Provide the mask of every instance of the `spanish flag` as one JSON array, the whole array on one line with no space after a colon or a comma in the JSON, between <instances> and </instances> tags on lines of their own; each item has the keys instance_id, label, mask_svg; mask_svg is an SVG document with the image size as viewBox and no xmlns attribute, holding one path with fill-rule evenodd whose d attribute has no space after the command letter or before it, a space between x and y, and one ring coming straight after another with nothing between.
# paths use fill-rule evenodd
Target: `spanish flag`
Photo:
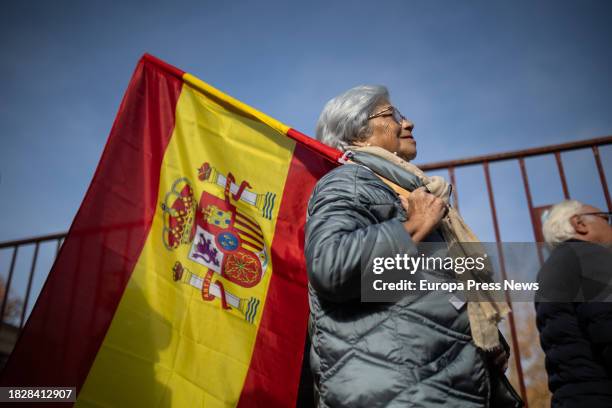
<instances>
[{"instance_id":1,"label":"spanish flag","mask_svg":"<svg viewBox=\"0 0 612 408\"><path fill-rule=\"evenodd\" d=\"M139 62L121 104L95 175L35 306L1 378L1 386L54 386L77 387L77 407L260 407L295 406L308 317L307 282L303 252L303 232L307 200L317 179L337 165L341 154L238 101L194 77L147 54Z\"/></svg>"}]
</instances>

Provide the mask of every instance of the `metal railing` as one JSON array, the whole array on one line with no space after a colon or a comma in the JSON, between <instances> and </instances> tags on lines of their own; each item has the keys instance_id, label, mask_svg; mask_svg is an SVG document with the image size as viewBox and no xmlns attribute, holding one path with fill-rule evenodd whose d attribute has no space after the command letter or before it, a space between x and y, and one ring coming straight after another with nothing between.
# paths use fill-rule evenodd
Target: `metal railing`
<instances>
[{"instance_id":1,"label":"metal railing","mask_svg":"<svg viewBox=\"0 0 612 408\"><path fill-rule=\"evenodd\" d=\"M604 197L609 211L612 211L612 204L609 190L599 150L600 146L612 144L612 136L599 138L508 152L426 164L419 167L424 171L447 170L452 184L456 186L456 178L455 169L470 166L482 166L484 174L495 238L500 256L500 263L502 278L506 280L505 265L502 251L500 246L501 240L498 215L491 181L490 168L491 163L506 161L517 161L518 163L522 180L535 242L543 242L540 218L540 213L550 205L534 207L527 170L525 164L525 158L539 156L554 155L563 192L564 198L569 199L570 195L563 164L561 153L583 149L591 149L601 184ZM508 317L515 366L517 371L518 383L523 400L528 404L527 393L524 376L514 314L511 312ZM459 199L457 189L453 190L455 206L459 210ZM511 304L509 295L506 291L506 301ZM542 261L541 253L537 253Z\"/></svg>"},{"instance_id":2,"label":"metal railing","mask_svg":"<svg viewBox=\"0 0 612 408\"><path fill-rule=\"evenodd\" d=\"M47 235L4 242L0 242L0 250L9 248L12 249L12 254L6 282L5 287L4 294L0 308L0 316L2 316L1 322L5 323L5 315L15 271L16 262L20 248L25 246L34 245L34 252L30 264L29 273L27 281L27 286L23 304L21 310L18 327L21 329L25 322L31 294L32 284L37 263L39 250L42 243L51 242L56 242L56 246L55 257L59 253L60 247L67 233L56 233Z\"/></svg>"},{"instance_id":3,"label":"metal railing","mask_svg":"<svg viewBox=\"0 0 612 408\"><path fill-rule=\"evenodd\" d=\"M525 158L537 156L554 155L565 199L569 200L570 196L561 155L564 152L590 148L597 168L608 211L612 211L612 202L599 150L600 146L612 144L612 136L604 137L541 147L488 155L476 156L470 158L430 163L419 166L423 171L442 170L447 170L452 184L456 185L455 168L479 165L483 167L487 185L496 237L499 241L499 232L493 194L490 180L489 163L514 160L518 161L534 231L534 238L538 241L541 236L534 218L535 213L528 178L525 162ZM459 208L457 191L455 188L454 193L454 198L457 208Z\"/></svg>"},{"instance_id":4,"label":"metal railing","mask_svg":"<svg viewBox=\"0 0 612 408\"><path fill-rule=\"evenodd\" d=\"M600 155L599 147L612 143L612 136L529 149L515 151L426 164L419 166L422 170L429 171L447 170L452 184L456 185L456 169L461 167L476 166L482 166L485 180L491 214L491 218L496 242L501 243L499 222L490 174L490 164L505 161L517 161L519 166L534 236L534 241L541 242L542 238L540 230L539 214L544 207L534 207L527 170L525 164L525 158L537 156L553 155L555 159L564 197L568 199L570 195L564 169L561 153L571 151L583 149L591 149L599 177L603 194L609 211L612 211L612 203L604 169ZM56 257L67 233L53 234L0 243L0 250L12 250L12 253L0 310L1 321L0 330L7 325L14 326L17 332L22 329L27 317L26 312L31 301L32 284L36 268L40 244L51 242L56 242ZM34 244L34 250L30 265L25 294L18 324L11 324L5 321L5 315L14 278L15 268L20 248ZM521 362L521 352L518 342L514 317L511 312L508 321L510 328L515 367L517 371L519 387L524 400L527 401L527 395ZM459 209L459 199L457 189L453 190L455 206ZM502 274L504 274L504 266L503 257L500 257Z\"/></svg>"}]
</instances>

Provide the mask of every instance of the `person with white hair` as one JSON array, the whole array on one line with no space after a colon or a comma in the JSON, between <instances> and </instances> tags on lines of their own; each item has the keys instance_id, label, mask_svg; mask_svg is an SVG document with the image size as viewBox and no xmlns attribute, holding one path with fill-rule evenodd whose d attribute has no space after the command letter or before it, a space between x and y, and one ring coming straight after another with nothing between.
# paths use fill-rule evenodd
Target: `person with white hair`
<instances>
[{"instance_id":1,"label":"person with white hair","mask_svg":"<svg viewBox=\"0 0 612 408\"><path fill-rule=\"evenodd\" d=\"M612 213L608 212L604 212L597 208L589 205L584 204L576 200L564 200L551 208L545 215L546 220L543 225L543 234L546 242L553 247L568 240L573 239L604 244L608 244L612 242L612 229L610 225L612 221Z\"/></svg>"},{"instance_id":2,"label":"person with white hair","mask_svg":"<svg viewBox=\"0 0 612 408\"><path fill-rule=\"evenodd\" d=\"M545 216L543 232L546 242L553 250L538 274L539 290L536 301L536 322L540 335L540 342L544 351L549 388L553 395L551 403L552 407L612 407L612 214L575 200L565 200L551 208Z\"/></svg>"},{"instance_id":3,"label":"person with white hair","mask_svg":"<svg viewBox=\"0 0 612 408\"><path fill-rule=\"evenodd\" d=\"M381 303L364 303L360 302L363 265L371 265L373 260L401 255L417 256L417 242L473 242L477 239L449 203L452 187L440 177L429 177L409 162L417 155L417 144L413 135L414 125L391 102L388 90L383 86L366 85L353 88L334 98L325 105L317 124L317 139L344 152L349 162L334 169L318 181L309 200L305 233L305 255L309 281L311 353L310 358L318 407L505 407L520 407L522 403L503 375L509 351L496 326L508 310L506 303L478 302L453 302L453 293L427 292L418 297L406 296L395 302ZM454 273L422 270L423 276L448 280L457 279ZM380 176L410 192L408 196L398 195Z\"/></svg>"}]
</instances>

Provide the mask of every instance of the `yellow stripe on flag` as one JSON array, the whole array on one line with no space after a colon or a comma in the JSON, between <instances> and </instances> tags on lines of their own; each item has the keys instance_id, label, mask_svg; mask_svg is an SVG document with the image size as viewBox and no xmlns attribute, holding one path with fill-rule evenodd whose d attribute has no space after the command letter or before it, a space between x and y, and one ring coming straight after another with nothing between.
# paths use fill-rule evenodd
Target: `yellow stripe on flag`
<instances>
[{"instance_id":1,"label":"yellow stripe on flag","mask_svg":"<svg viewBox=\"0 0 612 408\"><path fill-rule=\"evenodd\" d=\"M183 76L183 80L192 87L200 91L204 94L208 94L218 99L239 110L256 118L270 127L286 135L290 127L267 115L251 107L228 95L202 81L189 73L185 73Z\"/></svg>"},{"instance_id":2,"label":"yellow stripe on flag","mask_svg":"<svg viewBox=\"0 0 612 408\"><path fill-rule=\"evenodd\" d=\"M176 126L165 154L161 172L157 209L147 240L101 347L78 398L77 406L210 407L231 407L237 404L249 366L271 274L270 249L275 229L275 222L295 144L293 140L285 136L286 126L225 95L186 73L185 82L176 109ZM256 254L243 248L238 256L223 255L224 273L231 270L233 281L205 264L214 264L213 247L233 249L231 217L223 211L214 209L228 201L239 212L257 222L263 234L267 252ZM170 215L189 223L189 210L181 214L180 206L174 207L186 185L191 186L194 206L202 202L208 203L207 208L194 208L193 222L202 236L202 247L192 244L190 234L170 222ZM240 283L244 276L252 282L258 261L263 274L259 282L250 287ZM213 271L208 295L212 300L204 300L201 289L208 271ZM219 228L209 244L204 243L212 235L199 225L203 219ZM231 174L236 180L227 200L224 183ZM233 196L243 181L249 182L237 200ZM228 310L223 309L220 294L223 290L230 305ZM208 180L200 173L201 169L209 169ZM177 261L181 264L182 274L176 272ZM192 242L197 242L201 237L196 234ZM220 238L225 227L228 233Z\"/></svg>"}]
</instances>

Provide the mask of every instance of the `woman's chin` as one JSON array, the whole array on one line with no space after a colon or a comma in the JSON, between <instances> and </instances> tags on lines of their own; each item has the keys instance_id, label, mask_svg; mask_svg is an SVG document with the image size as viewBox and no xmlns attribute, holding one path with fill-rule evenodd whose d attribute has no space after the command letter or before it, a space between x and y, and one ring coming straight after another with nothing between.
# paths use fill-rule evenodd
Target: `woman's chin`
<instances>
[{"instance_id":1,"label":"woman's chin","mask_svg":"<svg viewBox=\"0 0 612 408\"><path fill-rule=\"evenodd\" d=\"M401 150L397 153L399 157L407 161L410 161L415 159L417 155L417 153L416 149L412 150Z\"/></svg>"}]
</instances>

